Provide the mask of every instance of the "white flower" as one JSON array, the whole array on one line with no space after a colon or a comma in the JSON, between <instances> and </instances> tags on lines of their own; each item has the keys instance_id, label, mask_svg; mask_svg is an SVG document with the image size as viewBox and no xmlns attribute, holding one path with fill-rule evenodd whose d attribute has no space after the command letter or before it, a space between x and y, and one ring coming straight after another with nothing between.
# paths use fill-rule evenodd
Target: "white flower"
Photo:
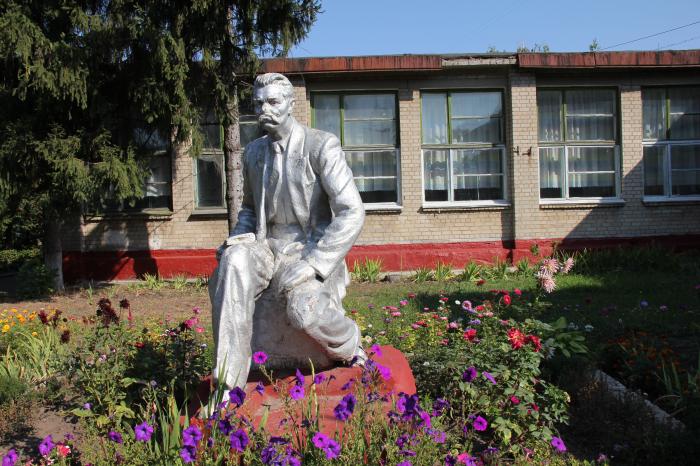
<instances>
[{"instance_id":1,"label":"white flower","mask_svg":"<svg viewBox=\"0 0 700 466\"><path fill-rule=\"evenodd\" d=\"M587 332L591 332L595 329L594 328L592 325L588 324L584 326L584 330Z\"/></svg>"},{"instance_id":2,"label":"white flower","mask_svg":"<svg viewBox=\"0 0 700 466\"><path fill-rule=\"evenodd\" d=\"M575 331L579 330L579 326L573 322L570 322L567 327L569 330L573 330Z\"/></svg>"},{"instance_id":3,"label":"white flower","mask_svg":"<svg viewBox=\"0 0 700 466\"><path fill-rule=\"evenodd\" d=\"M455 300L455 304L458 305L462 304L461 303L459 300Z\"/></svg>"},{"instance_id":4,"label":"white flower","mask_svg":"<svg viewBox=\"0 0 700 466\"><path fill-rule=\"evenodd\" d=\"M429 361L425 361L423 364L423 366L430 366L430 365Z\"/></svg>"}]
</instances>

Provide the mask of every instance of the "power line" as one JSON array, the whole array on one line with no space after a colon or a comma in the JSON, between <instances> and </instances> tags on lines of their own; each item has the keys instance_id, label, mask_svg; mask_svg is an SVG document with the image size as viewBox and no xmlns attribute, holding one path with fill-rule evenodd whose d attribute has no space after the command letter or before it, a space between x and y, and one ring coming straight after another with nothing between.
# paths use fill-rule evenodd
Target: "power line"
<instances>
[{"instance_id":1,"label":"power line","mask_svg":"<svg viewBox=\"0 0 700 466\"><path fill-rule=\"evenodd\" d=\"M600 50L606 50L635 42L664 34L694 25L700 24L700 19L698 21L664 31L642 37L621 43L603 48Z\"/></svg>"},{"instance_id":2,"label":"power line","mask_svg":"<svg viewBox=\"0 0 700 466\"><path fill-rule=\"evenodd\" d=\"M657 49L660 50L667 49L671 47L693 41L699 39L700 39L700 36L696 36L691 38L678 42L661 46Z\"/></svg>"}]
</instances>

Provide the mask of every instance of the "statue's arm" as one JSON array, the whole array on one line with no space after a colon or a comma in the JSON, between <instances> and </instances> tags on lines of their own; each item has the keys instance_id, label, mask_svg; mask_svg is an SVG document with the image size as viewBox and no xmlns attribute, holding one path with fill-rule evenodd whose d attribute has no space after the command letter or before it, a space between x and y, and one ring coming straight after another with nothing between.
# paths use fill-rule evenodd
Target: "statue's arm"
<instances>
[{"instance_id":1,"label":"statue's arm","mask_svg":"<svg viewBox=\"0 0 700 466\"><path fill-rule=\"evenodd\" d=\"M247 149L243 156L243 197L241 207L238 214L237 222L234 228L230 233L229 238L230 239L236 236L255 232L257 224L253 193L250 184L250 172L249 168L251 155Z\"/></svg>"},{"instance_id":2,"label":"statue's arm","mask_svg":"<svg viewBox=\"0 0 700 466\"><path fill-rule=\"evenodd\" d=\"M343 260L361 232L365 215L363 204L359 193L337 137L331 136L325 140L318 154L311 154L312 163L326 193L333 213L333 219L316 245L305 255L304 259L316 272L322 278L327 278Z\"/></svg>"}]
</instances>

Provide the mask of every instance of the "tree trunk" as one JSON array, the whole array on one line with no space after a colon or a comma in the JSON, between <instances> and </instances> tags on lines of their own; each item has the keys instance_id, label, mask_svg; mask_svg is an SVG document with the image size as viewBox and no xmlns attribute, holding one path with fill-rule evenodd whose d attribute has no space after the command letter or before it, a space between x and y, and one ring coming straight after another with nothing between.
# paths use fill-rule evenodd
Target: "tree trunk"
<instances>
[{"instance_id":1,"label":"tree trunk","mask_svg":"<svg viewBox=\"0 0 700 466\"><path fill-rule=\"evenodd\" d=\"M237 222L237 216L241 206L243 191L242 154L239 125L239 114L237 89L234 84L231 94L231 98L228 103L226 108L229 124L224 127L224 167L226 179L226 197L229 234L233 229Z\"/></svg>"},{"instance_id":2,"label":"tree trunk","mask_svg":"<svg viewBox=\"0 0 700 466\"><path fill-rule=\"evenodd\" d=\"M55 292L61 292L65 291L62 268L62 253L61 232L62 222L58 220L49 220L46 225L44 240L44 262L48 270L52 271L54 275L54 282L53 287Z\"/></svg>"}]
</instances>

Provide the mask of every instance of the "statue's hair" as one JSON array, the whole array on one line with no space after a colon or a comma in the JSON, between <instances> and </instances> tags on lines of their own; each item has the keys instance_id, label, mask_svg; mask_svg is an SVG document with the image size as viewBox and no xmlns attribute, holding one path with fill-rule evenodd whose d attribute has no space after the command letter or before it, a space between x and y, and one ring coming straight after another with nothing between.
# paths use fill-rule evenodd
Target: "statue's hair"
<instances>
[{"instance_id":1,"label":"statue's hair","mask_svg":"<svg viewBox=\"0 0 700 466\"><path fill-rule=\"evenodd\" d=\"M254 91L258 89L272 84L282 86L284 96L289 99L293 99L294 95L294 90L293 86L286 76L279 73L266 73L257 76L254 82Z\"/></svg>"}]
</instances>

